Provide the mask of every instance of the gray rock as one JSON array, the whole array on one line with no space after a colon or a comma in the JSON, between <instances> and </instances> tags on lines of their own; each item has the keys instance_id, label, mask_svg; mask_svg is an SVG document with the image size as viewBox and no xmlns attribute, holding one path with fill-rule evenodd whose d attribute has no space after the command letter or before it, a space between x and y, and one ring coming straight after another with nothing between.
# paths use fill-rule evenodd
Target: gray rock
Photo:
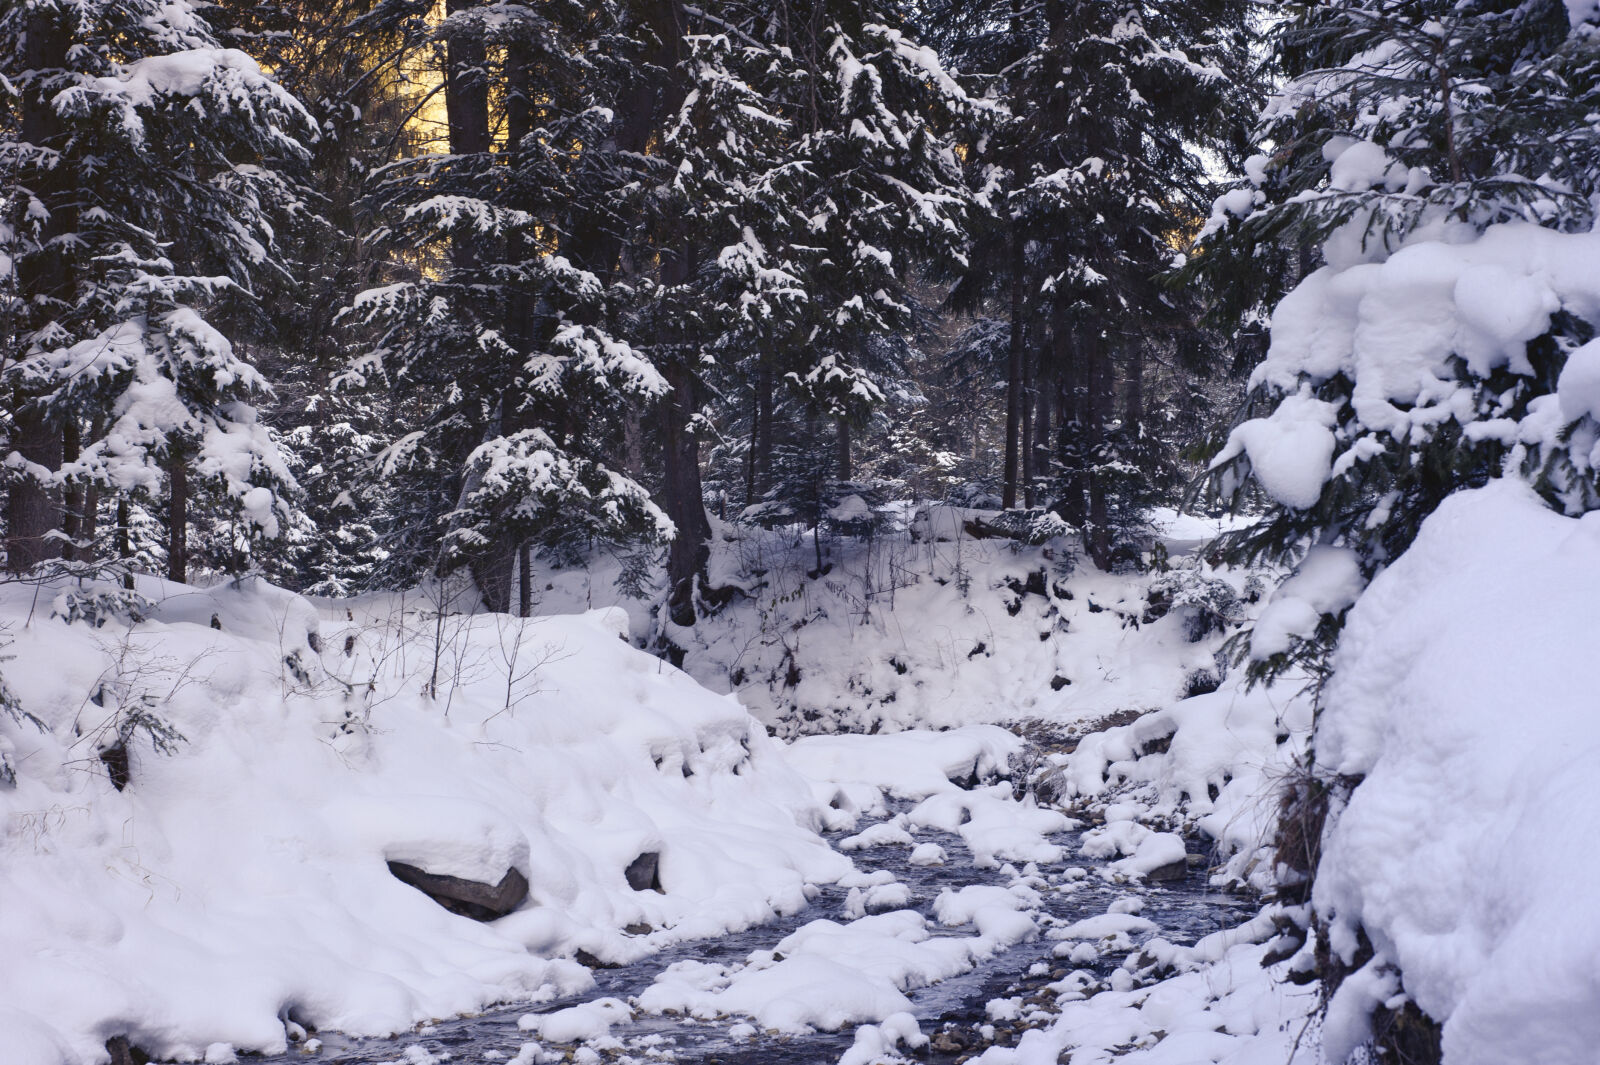
<instances>
[{"instance_id":1,"label":"gray rock","mask_svg":"<svg viewBox=\"0 0 1600 1065\"><path fill-rule=\"evenodd\" d=\"M151 1060L148 1054L139 1048L131 1045L127 1036L123 1035L110 1037L104 1044L110 1057L110 1065L145 1065Z\"/></svg>"},{"instance_id":2,"label":"gray rock","mask_svg":"<svg viewBox=\"0 0 1600 1065\"><path fill-rule=\"evenodd\" d=\"M630 887L637 891L652 890L664 894L659 875L659 852L643 852L626 867L625 876Z\"/></svg>"},{"instance_id":3,"label":"gray rock","mask_svg":"<svg viewBox=\"0 0 1600 1065\"><path fill-rule=\"evenodd\" d=\"M1188 873L1188 862L1186 857L1159 867L1149 872L1146 876L1147 882L1154 882L1175 881L1184 879Z\"/></svg>"},{"instance_id":4,"label":"gray rock","mask_svg":"<svg viewBox=\"0 0 1600 1065\"><path fill-rule=\"evenodd\" d=\"M460 878L430 873L409 864L390 861L387 868L397 879L420 890L449 911L480 921L490 921L511 913L527 898L529 887L526 877L516 869L508 870L497 884L492 885Z\"/></svg>"}]
</instances>

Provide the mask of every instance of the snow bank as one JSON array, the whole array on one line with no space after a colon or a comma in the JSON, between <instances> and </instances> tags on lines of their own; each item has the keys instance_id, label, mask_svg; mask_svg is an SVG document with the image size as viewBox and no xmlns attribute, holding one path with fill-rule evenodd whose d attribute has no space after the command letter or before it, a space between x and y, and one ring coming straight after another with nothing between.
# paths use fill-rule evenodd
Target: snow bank
<instances>
[{"instance_id":1,"label":"snow bank","mask_svg":"<svg viewBox=\"0 0 1600 1065\"><path fill-rule=\"evenodd\" d=\"M1528 489L1513 483L1499 483L1450 497L1425 523L1409 551L1375 580L1348 618L1316 743L1317 763L1328 772L1365 776L1327 836L1313 901L1331 925L1333 946L1349 961L1362 928L1378 953L1367 973L1381 979L1383 966L1398 966L1405 993L1443 1025L1445 1060L1452 1065L1591 1062L1600 1039L1600 930L1580 901L1600 875L1600 724L1595 712L1600 666L1596 654L1595 604L1600 601L1600 513L1576 521L1549 512ZM1359 1041L1367 1010L1341 1007L1342 988L1329 1013L1329 1044Z\"/></svg>"},{"instance_id":2,"label":"snow bank","mask_svg":"<svg viewBox=\"0 0 1600 1065\"><path fill-rule=\"evenodd\" d=\"M1129 824L1130 818L1154 823L1191 825L1214 840L1217 857L1228 859L1217 879L1248 884L1262 891L1273 886L1269 843L1275 827L1277 787L1309 740L1312 721L1310 701L1290 694L1298 685L1291 676L1276 688L1259 687L1247 692L1233 680L1216 692L1193 697L1120 726L1086 736L1072 753L1058 756L1038 786L1043 793L1105 809L1108 826L1085 835L1084 852L1094 857L1136 853L1152 833L1141 824ZM1131 862L1121 870L1128 873L1149 872L1162 844L1150 843L1145 862ZM1170 861L1178 857L1176 849L1165 843Z\"/></svg>"},{"instance_id":3,"label":"snow bank","mask_svg":"<svg viewBox=\"0 0 1600 1065\"><path fill-rule=\"evenodd\" d=\"M588 987L589 971L568 959L578 950L621 962L671 942L748 925L805 906L807 883L838 881L851 867L816 834L821 811L761 728L738 706L620 639L625 620L617 610L523 622L502 616L436 618L362 603L313 604L255 581L203 590L148 580L149 621L68 624L51 614L82 598L68 588L0 588L7 684L44 730L0 712L0 751L17 776L0 790L0 1057L9 1065L104 1062L106 1038L120 1034L162 1060L285 1048L287 1022L364 1034L393 1033L424 1020ZM435 873L493 881L512 868L527 876L531 895L518 911L487 925L450 913L388 872L395 860ZM642 853L658 853L660 892L630 888L624 869ZM97 754L126 737L128 786L117 792Z\"/></svg>"},{"instance_id":4,"label":"snow bank","mask_svg":"<svg viewBox=\"0 0 1600 1065\"><path fill-rule=\"evenodd\" d=\"M755 716L786 739L803 734L938 729L1035 719L1065 726L1127 710L1159 707L1184 694L1195 676L1216 673L1215 651L1228 633L1213 630L1192 641L1183 616L1146 619L1151 575L1104 574L1074 557L1071 537L1032 547L1001 538L976 539L963 530L968 519L996 520L996 512L924 506L902 527L867 540L824 539L825 573L814 579L815 549L808 532L716 524L710 567L713 584L742 589L723 609L687 630L669 626L668 636L685 651L684 669L713 691L735 691ZM652 638L656 623L639 601L623 600L613 585L615 570L609 561L591 570L546 571L540 584L543 612L584 609L588 604L617 603L630 611L635 638ZM1166 514L1156 514L1175 560L1224 525ZM1249 573L1220 573L1198 566L1205 576L1243 585Z\"/></svg>"},{"instance_id":5,"label":"snow bank","mask_svg":"<svg viewBox=\"0 0 1600 1065\"><path fill-rule=\"evenodd\" d=\"M835 1030L849 1024L873 1022L895 1029L914 1006L904 993L969 971L978 961L1037 933L1038 894L1019 884L1011 888L976 886L942 894L934 907L945 927L974 926L974 935L937 934L922 913L902 909L841 923L824 919L808 923L768 950L755 951L744 962L727 965L688 960L671 965L636 999L640 1009L651 1013L675 1011L706 1019L734 1015L751 1017L763 1029L800 1034L814 1029ZM914 1039L915 1024L904 1034Z\"/></svg>"},{"instance_id":6,"label":"snow bank","mask_svg":"<svg viewBox=\"0 0 1600 1065\"><path fill-rule=\"evenodd\" d=\"M868 783L897 797L921 799L950 788L951 782L988 779L1009 775L1009 760L1023 750L1023 741L1011 732L994 725L976 725L942 732L912 731L885 736L835 735L800 738L787 746L783 754L790 765L811 781Z\"/></svg>"},{"instance_id":7,"label":"snow bank","mask_svg":"<svg viewBox=\"0 0 1600 1065\"><path fill-rule=\"evenodd\" d=\"M1219 933L1190 948L1167 948L1175 975L1139 988L1132 971L1147 962L1140 951L1113 972L1107 988L1081 970L1052 985L1060 1012L1051 1024L1026 1031L1015 1047L991 1047L975 1060L981 1065L1107 1065L1113 1061L1125 1065L1310 1065L1318 1060L1315 1040L1300 1038L1318 1001L1316 987L1301 988L1281 981L1282 972L1261 965L1268 948L1257 943L1268 933L1259 920L1244 928L1245 935Z\"/></svg>"}]
</instances>

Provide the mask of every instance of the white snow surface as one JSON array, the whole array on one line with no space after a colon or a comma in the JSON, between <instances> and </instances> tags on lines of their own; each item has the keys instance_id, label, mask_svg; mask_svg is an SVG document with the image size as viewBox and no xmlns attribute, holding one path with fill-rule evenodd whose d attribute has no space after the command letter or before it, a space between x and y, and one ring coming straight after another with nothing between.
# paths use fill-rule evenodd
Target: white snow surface
<instances>
[{"instance_id":1,"label":"white snow surface","mask_svg":"<svg viewBox=\"0 0 1600 1065\"><path fill-rule=\"evenodd\" d=\"M1383 966L1398 967L1404 991L1442 1025L1447 1065L1517 1062L1558 1065L1592 1061L1600 1038L1600 926L1580 900L1600 875L1600 730L1595 708L1600 675L1594 607L1600 597L1600 513L1573 520L1551 512L1518 483L1500 482L1450 497L1426 520L1414 545L1374 582L1349 615L1316 741L1317 763L1331 773L1365 775L1327 836L1313 901L1333 923L1334 946L1348 955L1360 927L1379 953L1365 979L1346 984L1368 1007L1330 1009L1345 1043L1358 1038Z\"/></svg>"},{"instance_id":2,"label":"white snow surface","mask_svg":"<svg viewBox=\"0 0 1600 1065\"><path fill-rule=\"evenodd\" d=\"M811 534L794 528L771 530L713 522L712 584L744 590L716 614L687 629L667 625L667 635L686 651L685 670L713 691L735 691L756 717L785 738L814 733L950 729L970 724L1042 720L1066 727L1124 710L1161 708L1180 696L1195 673L1215 672L1215 653L1226 632L1191 643L1178 611L1145 625L1146 592L1155 575L1105 574L1081 558L1070 535L1036 546L970 536L966 523L997 518L996 512L939 505L918 507L902 524L869 540L824 539L826 574L815 580L804 575L816 565ZM603 563L591 569L546 570L539 583L540 611L568 611L615 603L629 611L636 640L652 638L656 626L642 601L623 599L612 584L616 571ZM1180 517L1168 511L1153 515L1175 560L1234 523ZM1249 573L1212 570L1195 562L1204 575L1242 586Z\"/></svg>"},{"instance_id":3,"label":"white snow surface","mask_svg":"<svg viewBox=\"0 0 1600 1065\"><path fill-rule=\"evenodd\" d=\"M1312 709L1309 700L1293 695L1301 682L1292 675L1277 687L1257 687L1247 692L1232 678L1219 691L1186 699L1128 724L1087 735L1072 754L1055 756L1049 779L1065 798L1103 808L1109 824L1084 836L1084 850L1091 857L1134 854L1148 835L1161 835L1132 819L1160 824L1190 824L1214 841L1215 855L1226 860L1214 878L1217 882L1247 884L1263 892L1274 886L1269 843L1275 827L1275 790L1311 737ZM1141 869L1132 861L1118 871L1141 875L1165 862ZM1179 856L1168 844L1171 861Z\"/></svg>"},{"instance_id":4,"label":"white snow surface","mask_svg":"<svg viewBox=\"0 0 1600 1065\"><path fill-rule=\"evenodd\" d=\"M44 730L0 712L0 751L18 778L0 794L0 1059L9 1065L104 1062L106 1038L119 1034L165 1061L284 1050L287 1021L360 1034L394 1033L426 1020L587 987L589 971L568 959L576 949L624 962L667 943L738 928L805 906L807 884L839 881L852 867L817 835L822 810L760 726L739 706L620 639L626 620L615 610L523 622L502 616L429 618L388 601L315 604L254 580L204 590L142 579L139 590L154 602L144 623L66 624L67 587L0 589L7 684ZM497 880L510 867L528 875L532 897L515 913L486 925L452 914L387 872L392 859L450 875ZM183 735L172 754L157 754L144 731L130 734L131 784L118 793L96 755L129 712L153 711ZM662 893L630 889L623 869L642 851L659 851ZM647 936L625 936L619 929L637 922L656 928ZM439 652L437 693L424 693Z\"/></svg>"},{"instance_id":5,"label":"white snow surface","mask_svg":"<svg viewBox=\"0 0 1600 1065\"><path fill-rule=\"evenodd\" d=\"M1039 894L1024 886L1004 887L981 885L943 894L934 906L943 926L973 926L974 935L935 935L926 918L913 910L897 910L841 923L823 918L806 924L768 950L754 951L744 962L730 965L693 961L674 963L636 1000L645 1012L679 1011L696 1017L749 1016L762 1028L789 1033L836 1029L854 1023L900 1024L895 1019L913 1008L905 992L961 974L997 951L1038 934L1032 911L1039 907Z\"/></svg>"},{"instance_id":6,"label":"white snow surface","mask_svg":"<svg viewBox=\"0 0 1600 1065\"><path fill-rule=\"evenodd\" d=\"M1051 1024L1025 1031L1015 1047L991 1047L975 1060L981 1065L1107 1065L1114 1061L1122 1065L1311 1065L1319 1059L1316 1039L1301 1038L1317 1002L1317 989L1282 982L1282 966L1270 970L1261 964L1267 948L1259 944L1270 935L1271 921L1264 915L1240 927L1214 933L1188 948L1152 939L1113 972L1107 986L1099 986L1090 974L1079 970L1049 987L1058 992L1060 1013ZM1137 987L1133 972L1156 959L1175 972L1164 980Z\"/></svg>"},{"instance_id":7,"label":"white snow surface","mask_svg":"<svg viewBox=\"0 0 1600 1065\"><path fill-rule=\"evenodd\" d=\"M1352 405L1363 424L1399 433L1411 418L1427 417L1427 410L1405 411L1394 405L1416 403L1443 382L1451 381L1445 359L1458 354L1476 375L1485 376L1498 365L1527 373L1524 344L1547 329L1552 312L1563 307L1585 321L1600 318L1600 283L1592 266L1600 257L1600 233L1562 233L1525 223L1506 223L1473 236L1467 227L1423 234L1382 262L1365 263L1343 269L1324 267L1309 276L1275 308L1269 356L1252 375L1251 387L1264 382L1293 393L1302 372L1319 381L1344 372L1357 384Z\"/></svg>"},{"instance_id":8,"label":"white snow surface","mask_svg":"<svg viewBox=\"0 0 1600 1065\"><path fill-rule=\"evenodd\" d=\"M1291 649L1293 638L1309 638L1325 615L1337 615L1355 602L1365 585L1358 555L1351 549L1318 544L1309 550L1293 575L1277 588L1267 606L1259 616L1251 633L1251 658L1261 660Z\"/></svg>"}]
</instances>

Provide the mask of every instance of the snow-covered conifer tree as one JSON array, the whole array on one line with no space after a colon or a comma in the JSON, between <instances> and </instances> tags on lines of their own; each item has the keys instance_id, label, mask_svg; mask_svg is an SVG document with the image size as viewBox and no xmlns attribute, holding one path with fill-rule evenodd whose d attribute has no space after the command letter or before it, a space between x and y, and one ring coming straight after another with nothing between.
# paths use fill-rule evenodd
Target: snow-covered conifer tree
<instances>
[{"instance_id":1,"label":"snow-covered conifer tree","mask_svg":"<svg viewBox=\"0 0 1600 1065\"><path fill-rule=\"evenodd\" d=\"M970 310L1001 294L1009 305L1007 452L1004 501L1036 498L1033 482L1054 472L1047 502L1084 534L1097 562L1108 565L1123 532L1139 526L1141 511L1175 477L1175 456L1154 431L1160 412L1153 369L1181 349L1180 336L1196 329L1198 293L1167 288L1160 277L1175 264L1177 247L1215 194L1207 160L1232 156L1242 136L1252 85L1248 57L1250 5L1235 0L1020 4L950 1L948 48L974 60L977 84L1006 104L1006 113L972 156L977 182L989 189L1000 223L986 231L975 270L960 278L953 296Z\"/></svg>"},{"instance_id":2,"label":"snow-covered conifer tree","mask_svg":"<svg viewBox=\"0 0 1600 1065\"><path fill-rule=\"evenodd\" d=\"M1348 0L1310 7L1282 28L1277 48L1294 76L1265 111L1261 132L1271 150L1246 163L1247 181L1217 201L1207 237L1220 253L1260 254L1272 239L1315 244L1321 261L1274 310L1270 352L1252 378L1252 409L1214 462L1213 488L1230 497L1254 482L1276 503L1267 520L1231 539L1235 557L1293 554L1308 542L1343 545L1369 575L1407 548L1425 517L1452 491L1506 474L1526 476L1553 504L1574 513L1600 506L1600 417L1594 392L1600 310L1593 197L1600 186L1600 130L1592 119L1600 100L1600 14L1551 0L1396 3L1389 0Z\"/></svg>"},{"instance_id":3,"label":"snow-covered conifer tree","mask_svg":"<svg viewBox=\"0 0 1600 1065\"><path fill-rule=\"evenodd\" d=\"M664 538L672 529L643 488L605 462L606 410L659 397L666 385L653 366L608 328L606 284L574 260L578 220L614 209L615 183L605 176L614 84L588 48L616 27L608 11L560 3L547 8L456 2L433 36L445 55L444 90L449 124L449 150L419 154L376 171L371 201L381 225L370 239L395 251L400 279L357 295L349 317L375 331L374 345L355 363L355 376L384 377L408 396L404 408L415 421L380 460L383 479L408 477L415 486L398 499L397 561L410 569L469 565L488 606L509 609L515 559L528 548L567 540Z\"/></svg>"},{"instance_id":4,"label":"snow-covered conifer tree","mask_svg":"<svg viewBox=\"0 0 1600 1065\"><path fill-rule=\"evenodd\" d=\"M209 319L229 302L250 300L252 279L276 266L269 214L291 208L298 193L276 168L306 154L302 141L316 136L302 107L242 51L221 48L194 6L146 0L37 1L0 11L0 46L6 50L6 105L14 119L0 148L9 184L3 198L7 305L5 382L10 391L8 561L15 571L60 554L63 534L70 555L88 557L102 490L164 498L169 522L168 575L181 580L187 573L186 528L191 497L209 496L235 529L236 548L279 531L295 486L271 433L262 425L251 402L266 383Z\"/></svg>"}]
</instances>

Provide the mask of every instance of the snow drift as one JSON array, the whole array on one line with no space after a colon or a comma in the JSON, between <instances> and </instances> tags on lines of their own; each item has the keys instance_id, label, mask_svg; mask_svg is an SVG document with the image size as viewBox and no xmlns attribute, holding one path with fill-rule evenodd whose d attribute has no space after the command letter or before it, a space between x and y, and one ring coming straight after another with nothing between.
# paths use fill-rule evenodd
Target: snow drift
<instances>
[{"instance_id":1,"label":"snow drift","mask_svg":"<svg viewBox=\"0 0 1600 1065\"><path fill-rule=\"evenodd\" d=\"M253 580L203 591L147 580L147 621L110 620L78 589L13 585L0 589L7 685L36 723L0 712L0 751L17 779L0 787L0 1055L5 1065L105 1061L107 1038L119 1035L161 1059L229 1058L234 1051L283 1051L287 1032L305 1024L373 1035L508 1000L535 1000L590 984L576 951L622 962L673 941L745 926L805 906L807 884L834 881L851 869L815 832L822 816L808 789L745 710L623 641L620 611L526 621L499 616L433 618L395 602L317 605ZM389 873L388 861L413 863L432 873L493 882L513 868L528 877L530 897L515 913L488 924L455 915ZM630 888L624 869L643 853L658 853L660 892ZM99 754L126 736L127 788L118 792ZM102 624L61 619L86 612Z\"/></svg>"},{"instance_id":2,"label":"snow drift","mask_svg":"<svg viewBox=\"0 0 1600 1065\"><path fill-rule=\"evenodd\" d=\"M1336 1062L1362 1041L1371 1007L1399 987L1443 1027L1444 1060L1451 1065L1590 1062L1600 1038L1600 932L1579 900L1600 875L1600 723L1595 714L1600 665L1594 653L1594 608L1600 597L1600 513L1575 520L1552 513L1520 483L1501 482L1452 496L1425 522L1413 548L1375 580L1350 614L1316 739L1317 763L1328 772L1365 777L1327 836L1313 898L1345 963L1356 961L1357 933L1364 930L1376 954L1334 997L1325 1031L1327 1056Z\"/></svg>"}]
</instances>

